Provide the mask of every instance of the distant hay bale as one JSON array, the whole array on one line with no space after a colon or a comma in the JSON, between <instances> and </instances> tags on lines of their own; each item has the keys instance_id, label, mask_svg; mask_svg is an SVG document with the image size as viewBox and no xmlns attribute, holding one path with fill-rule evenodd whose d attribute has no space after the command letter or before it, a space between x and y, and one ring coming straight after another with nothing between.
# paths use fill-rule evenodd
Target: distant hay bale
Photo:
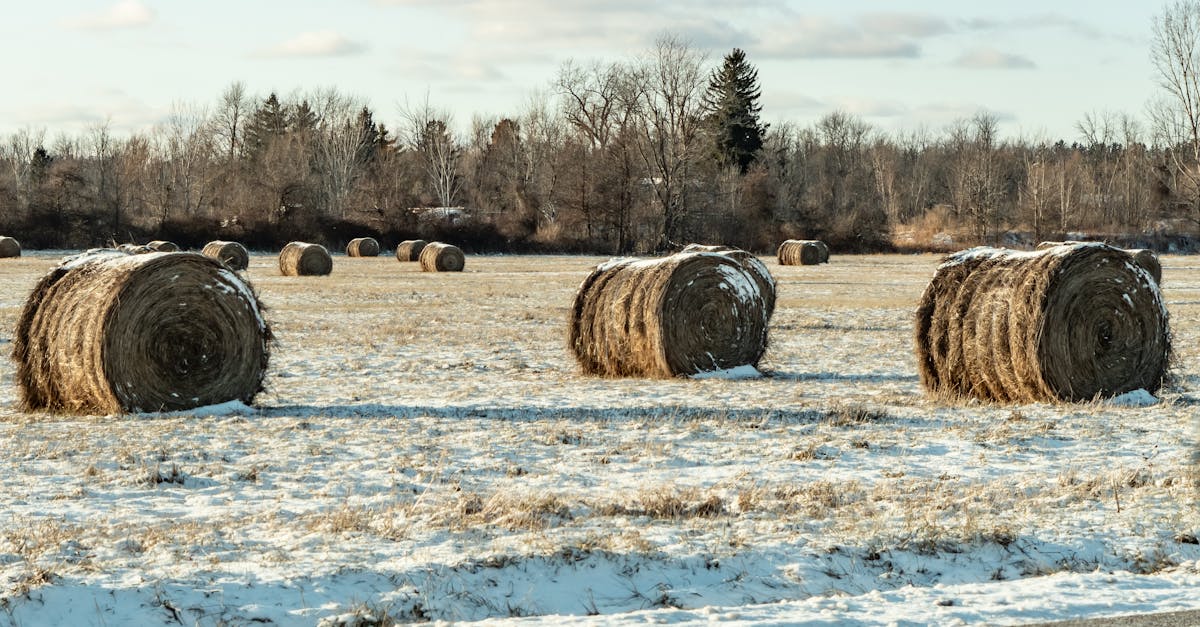
<instances>
[{"instance_id":1,"label":"distant hay bale","mask_svg":"<svg viewBox=\"0 0 1200 627\"><path fill-rule=\"evenodd\" d=\"M755 279L764 298L768 319L773 315L776 297L776 282L766 265L756 256L749 252L738 248L721 245L705 245L694 243L684 247L681 252L708 252L722 254L738 261Z\"/></svg>"},{"instance_id":2,"label":"distant hay bale","mask_svg":"<svg viewBox=\"0 0 1200 627\"><path fill-rule=\"evenodd\" d=\"M127 254L146 254L155 251L147 245L141 245L129 243L119 245L116 249Z\"/></svg>"},{"instance_id":3,"label":"distant hay bale","mask_svg":"<svg viewBox=\"0 0 1200 627\"><path fill-rule=\"evenodd\" d=\"M818 240L786 240L777 248L777 257L780 265L814 265L828 262L829 256L828 247L822 242Z\"/></svg>"},{"instance_id":4,"label":"distant hay bale","mask_svg":"<svg viewBox=\"0 0 1200 627\"><path fill-rule=\"evenodd\" d=\"M424 247L419 256L419 261L421 269L428 272L457 272L463 270L465 263L465 257L463 253L458 247L448 244L437 242L431 242Z\"/></svg>"},{"instance_id":5,"label":"distant hay bale","mask_svg":"<svg viewBox=\"0 0 1200 627\"><path fill-rule=\"evenodd\" d=\"M404 262L419 261L420 255L422 251L427 244L426 240L407 240L403 241L397 246L395 255L398 261Z\"/></svg>"},{"instance_id":6,"label":"distant hay bale","mask_svg":"<svg viewBox=\"0 0 1200 627\"><path fill-rule=\"evenodd\" d=\"M12 237L4 236L0 236L0 258L13 258L21 256L21 247L18 241Z\"/></svg>"},{"instance_id":7,"label":"distant hay bale","mask_svg":"<svg viewBox=\"0 0 1200 627\"><path fill-rule=\"evenodd\" d=\"M183 410L235 400L249 403L260 390L269 357L270 330L263 318L261 307L251 287L221 263L197 253L160 253L132 256L110 248L76 255L48 273L36 285L24 304L15 333L12 352L24 410L72 413L104 413Z\"/></svg>"},{"instance_id":8,"label":"distant hay bale","mask_svg":"<svg viewBox=\"0 0 1200 627\"><path fill-rule=\"evenodd\" d=\"M1168 314L1155 278L1126 251L1100 243L1078 243L1029 253L982 247L953 254L939 267L923 295L916 313L915 345L921 382L934 395L953 398L968 397L1001 402L1077 401L1114 396L1141 388L1154 393L1161 385L1169 367L1170 339Z\"/></svg>"},{"instance_id":9,"label":"distant hay bale","mask_svg":"<svg viewBox=\"0 0 1200 627\"><path fill-rule=\"evenodd\" d=\"M664 378L758 364L766 348L768 324L767 299L756 277L736 260L724 254L681 253L664 258L647 260L619 259L600 265L583 281L574 299L568 331L568 344L584 373L608 376L635 376Z\"/></svg>"},{"instance_id":10,"label":"distant hay bale","mask_svg":"<svg viewBox=\"0 0 1200 627\"><path fill-rule=\"evenodd\" d=\"M330 274L332 270L332 259L328 251L322 245L295 241L288 244L282 249L279 258L281 273L286 276L321 276Z\"/></svg>"},{"instance_id":11,"label":"distant hay bale","mask_svg":"<svg viewBox=\"0 0 1200 627\"><path fill-rule=\"evenodd\" d=\"M179 247L175 244L169 241L159 240L155 240L147 243L145 246L155 252L175 252L179 251Z\"/></svg>"},{"instance_id":12,"label":"distant hay bale","mask_svg":"<svg viewBox=\"0 0 1200 627\"><path fill-rule=\"evenodd\" d=\"M232 241L215 240L206 244L202 250L202 254L219 261L236 271L247 270L249 262L249 254L247 250L242 244Z\"/></svg>"},{"instance_id":13,"label":"distant hay bale","mask_svg":"<svg viewBox=\"0 0 1200 627\"><path fill-rule=\"evenodd\" d=\"M346 250L346 254L351 257L374 257L379 255L381 249L377 240L369 237L353 238L348 244Z\"/></svg>"}]
</instances>

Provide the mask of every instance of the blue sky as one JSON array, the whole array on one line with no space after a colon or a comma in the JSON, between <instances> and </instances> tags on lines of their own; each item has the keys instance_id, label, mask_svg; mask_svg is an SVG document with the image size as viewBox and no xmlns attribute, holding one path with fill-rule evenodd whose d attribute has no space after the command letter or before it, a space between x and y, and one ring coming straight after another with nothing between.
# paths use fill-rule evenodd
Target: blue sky
<instances>
[{"instance_id":1,"label":"blue sky","mask_svg":"<svg viewBox=\"0 0 1200 627\"><path fill-rule=\"evenodd\" d=\"M117 134L144 129L164 118L173 103L212 104L232 81L242 81L254 96L331 87L367 101L379 120L396 127L402 102L424 102L453 113L455 123L463 128L474 114L494 116L518 113L535 90L547 90L564 61L622 61L648 51L657 36L668 31L690 40L715 65L732 47L741 47L759 71L764 119L807 125L833 110L849 111L884 131L937 130L983 109L997 115L1003 135L1076 140L1075 124L1088 112L1125 112L1143 119L1146 105L1158 92L1150 57L1152 19L1165 6L1159 2L1009 0L993 3L934 0L914 1L682 0L671 2L620 0L203 0L55 0L51 2L9 2L0 29L5 88L0 96L0 134L27 127L77 132L106 119Z\"/></svg>"}]
</instances>

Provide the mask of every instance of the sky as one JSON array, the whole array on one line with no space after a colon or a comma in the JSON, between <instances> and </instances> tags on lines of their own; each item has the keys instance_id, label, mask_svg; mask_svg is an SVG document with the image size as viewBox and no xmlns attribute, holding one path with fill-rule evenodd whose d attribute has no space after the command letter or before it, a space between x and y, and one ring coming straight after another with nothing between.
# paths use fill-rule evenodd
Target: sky
<instances>
[{"instance_id":1,"label":"sky","mask_svg":"<svg viewBox=\"0 0 1200 627\"><path fill-rule=\"evenodd\" d=\"M1146 105L1160 93L1150 56L1152 22L1165 4L1124 0L965 2L958 0L875 1L859 0L639 0L204 0L56 0L52 2L4 0L0 45L5 87L0 93L0 135L26 128L78 134L105 122L117 135L146 130L163 121L176 104L212 106L231 83L239 80L258 99L331 87L367 102L378 120L395 128L404 107L423 102L451 113L454 125L464 129L473 116L496 117L519 114L537 92L553 96L552 84L564 62L626 62L648 53L663 34L677 35L707 55L706 68L715 68L732 48L742 48L759 73L763 119L805 126L834 111L849 112L885 132L937 131L984 110L998 118L1001 135L1036 139L1079 139L1076 124L1087 114L1123 113L1145 120Z\"/></svg>"}]
</instances>

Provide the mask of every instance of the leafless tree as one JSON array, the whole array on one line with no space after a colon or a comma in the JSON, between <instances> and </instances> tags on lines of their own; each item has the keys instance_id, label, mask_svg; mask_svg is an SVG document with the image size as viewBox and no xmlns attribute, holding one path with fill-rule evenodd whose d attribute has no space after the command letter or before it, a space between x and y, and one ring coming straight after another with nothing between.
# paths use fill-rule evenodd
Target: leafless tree
<instances>
[{"instance_id":1,"label":"leafless tree","mask_svg":"<svg viewBox=\"0 0 1200 627\"><path fill-rule=\"evenodd\" d=\"M461 141L451 129L452 117L447 110L434 109L427 97L422 103L414 104L405 103L401 108L401 116L404 121L403 136L406 146L420 155L433 194L442 207L454 206L461 192L462 180L460 169L460 159L462 154Z\"/></svg>"}]
</instances>

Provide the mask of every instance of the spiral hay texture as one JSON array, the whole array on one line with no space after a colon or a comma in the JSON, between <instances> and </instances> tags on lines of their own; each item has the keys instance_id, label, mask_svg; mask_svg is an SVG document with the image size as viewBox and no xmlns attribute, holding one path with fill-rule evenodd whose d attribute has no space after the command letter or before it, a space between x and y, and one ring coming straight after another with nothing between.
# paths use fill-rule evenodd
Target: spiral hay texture
<instances>
[{"instance_id":1,"label":"spiral hay texture","mask_svg":"<svg viewBox=\"0 0 1200 627\"><path fill-rule=\"evenodd\" d=\"M921 383L934 395L952 398L967 397L1000 402L1083 401L1144 389L1154 393L1161 385L1169 366L1170 342L1168 314L1156 280L1126 251L1099 243L1079 243L1029 253L982 247L953 254L939 267L923 295L916 313L915 344Z\"/></svg>"},{"instance_id":2,"label":"spiral hay texture","mask_svg":"<svg viewBox=\"0 0 1200 627\"><path fill-rule=\"evenodd\" d=\"M465 265L465 257L463 253L458 247L448 244L437 242L433 242L426 245L422 250L419 256L421 270L429 272L457 272L462 271Z\"/></svg>"},{"instance_id":3,"label":"spiral hay texture","mask_svg":"<svg viewBox=\"0 0 1200 627\"><path fill-rule=\"evenodd\" d=\"M1161 263L1157 256L1152 250L1146 249L1126 249L1133 257L1135 262L1147 270L1158 284L1162 286L1162 268ZM1069 241L1044 241L1037 244L1036 250L1044 250L1061 246L1071 246L1088 242Z\"/></svg>"},{"instance_id":4,"label":"spiral hay texture","mask_svg":"<svg viewBox=\"0 0 1200 627\"><path fill-rule=\"evenodd\" d=\"M401 242L396 249L395 255L398 261L405 262L419 261L420 254L427 244L426 240L406 240Z\"/></svg>"},{"instance_id":5,"label":"spiral hay texture","mask_svg":"<svg viewBox=\"0 0 1200 627\"><path fill-rule=\"evenodd\" d=\"M829 253L828 248L823 242L816 240L786 240L777 248L777 257L780 265L813 265L829 262Z\"/></svg>"},{"instance_id":6,"label":"spiral hay texture","mask_svg":"<svg viewBox=\"0 0 1200 627\"><path fill-rule=\"evenodd\" d=\"M25 303L14 338L13 354L24 410L102 414L133 411L174 411L236 400L249 403L260 390L268 362L270 331L252 287L219 262L197 253L156 253L134 256L112 249L88 252L68 259L38 282Z\"/></svg>"},{"instance_id":7,"label":"spiral hay texture","mask_svg":"<svg viewBox=\"0 0 1200 627\"><path fill-rule=\"evenodd\" d=\"M773 315L776 297L776 282L765 264L752 253L738 248L721 245L705 245L693 243L685 246L681 252L707 252L725 255L737 261L744 269L748 271L758 284L760 292L764 297L764 302L768 319Z\"/></svg>"},{"instance_id":8,"label":"spiral hay texture","mask_svg":"<svg viewBox=\"0 0 1200 627\"><path fill-rule=\"evenodd\" d=\"M346 250L346 254L351 257L375 257L379 255L381 249L377 240L369 237L352 239L348 244Z\"/></svg>"},{"instance_id":9,"label":"spiral hay texture","mask_svg":"<svg viewBox=\"0 0 1200 627\"><path fill-rule=\"evenodd\" d=\"M201 251L203 255L218 260L233 270L242 271L248 269L249 259L249 254L246 248L238 242L218 240L214 240L206 244Z\"/></svg>"},{"instance_id":10,"label":"spiral hay texture","mask_svg":"<svg viewBox=\"0 0 1200 627\"><path fill-rule=\"evenodd\" d=\"M0 236L0 258L11 258L20 257L21 253L21 247L18 241L12 237Z\"/></svg>"},{"instance_id":11,"label":"spiral hay texture","mask_svg":"<svg viewBox=\"0 0 1200 627\"><path fill-rule=\"evenodd\" d=\"M179 251L179 247L175 244L173 242L161 240L155 240L147 243L145 246L155 252L175 252Z\"/></svg>"},{"instance_id":12,"label":"spiral hay texture","mask_svg":"<svg viewBox=\"0 0 1200 627\"><path fill-rule=\"evenodd\" d=\"M758 364L766 348L768 324L767 299L774 297L763 293L757 279L735 260L721 253L681 253L654 260L618 259L598 266L582 283L574 299L568 333L568 344L585 374L665 378Z\"/></svg>"},{"instance_id":13,"label":"spiral hay texture","mask_svg":"<svg viewBox=\"0 0 1200 627\"><path fill-rule=\"evenodd\" d=\"M279 260L281 273L286 276L322 276L330 274L332 270L332 259L328 251L322 245L302 242L290 242L280 251Z\"/></svg>"}]
</instances>

